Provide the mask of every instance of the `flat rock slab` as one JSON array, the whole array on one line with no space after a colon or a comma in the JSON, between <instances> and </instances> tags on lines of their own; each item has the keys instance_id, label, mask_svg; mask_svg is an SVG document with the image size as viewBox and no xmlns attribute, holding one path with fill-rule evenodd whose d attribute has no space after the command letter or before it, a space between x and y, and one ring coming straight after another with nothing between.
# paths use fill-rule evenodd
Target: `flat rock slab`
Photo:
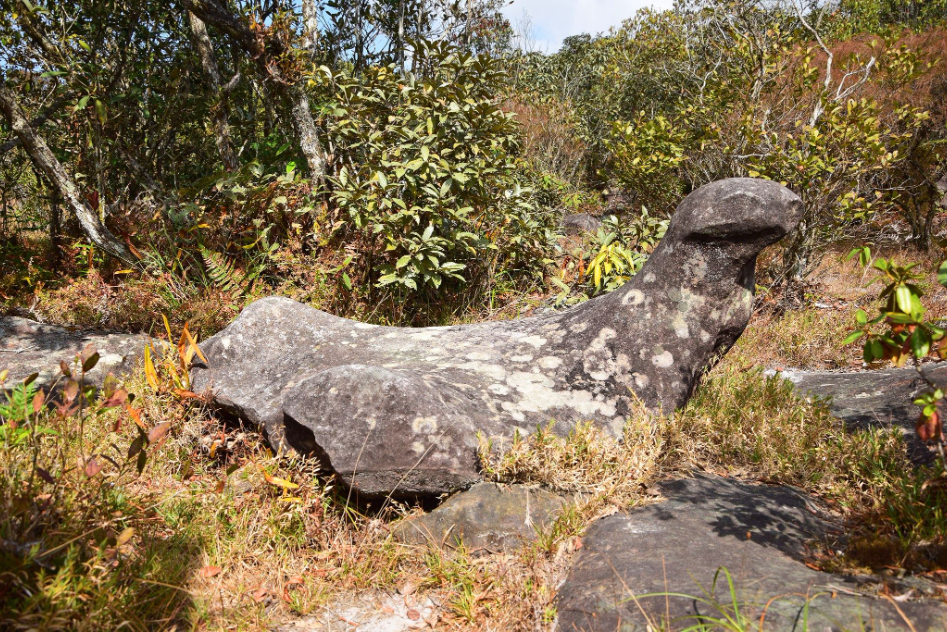
<instances>
[{"instance_id":1,"label":"flat rock slab","mask_svg":"<svg viewBox=\"0 0 947 632\"><path fill-rule=\"evenodd\" d=\"M926 464L933 461L935 453L917 437L914 427L920 409L912 403L916 397L930 388L913 367L892 369L858 372L799 371L791 370L781 372L783 377L792 381L800 392L810 395L831 398L830 408L833 415L843 420L851 427L862 429L872 427L889 428L898 427L902 429L906 440L910 458L917 464ZM947 387L947 363L922 365L922 370L927 378L936 384Z\"/></svg>"},{"instance_id":2,"label":"flat rock slab","mask_svg":"<svg viewBox=\"0 0 947 632\"><path fill-rule=\"evenodd\" d=\"M45 324L19 317L1 316L0 321L0 370L9 369L6 387L14 385L34 373L39 373L35 383L45 389L61 376L59 365L63 360L74 370L78 368L76 357L86 345L92 344L101 356L96 366L85 375L86 382L100 388L109 371L117 376L128 375L137 365L149 340L146 335L134 334L73 331L63 327Z\"/></svg>"},{"instance_id":3,"label":"flat rock slab","mask_svg":"<svg viewBox=\"0 0 947 632\"><path fill-rule=\"evenodd\" d=\"M462 541L469 551L486 553L512 550L537 537L537 531L551 525L568 502L567 498L536 486L516 485L500 485L493 483L478 483L468 490L454 495L430 513L403 521L395 528L395 537L406 543L453 547Z\"/></svg>"},{"instance_id":4,"label":"flat rock slab","mask_svg":"<svg viewBox=\"0 0 947 632\"><path fill-rule=\"evenodd\" d=\"M741 613L749 620L748 628L756 629L765 609L765 630L910 630L891 602L867 595L856 579L816 571L803 564L807 541L823 537L836 527L818 515L816 506L792 488L763 486L710 476L664 483L661 488L669 501L599 520L588 531L575 564L558 594L559 631L588 631L645 630L648 620L659 625L670 619L669 629L681 629L699 622L698 616L718 617L722 614L704 600L710 595L721 606L733 606L725 576L721 574L714 589L715 573L723 566L731 573ZM917 630L947 630L947 605L930 602L905 602L897 604Z\"/></svg>"}]
</instances>

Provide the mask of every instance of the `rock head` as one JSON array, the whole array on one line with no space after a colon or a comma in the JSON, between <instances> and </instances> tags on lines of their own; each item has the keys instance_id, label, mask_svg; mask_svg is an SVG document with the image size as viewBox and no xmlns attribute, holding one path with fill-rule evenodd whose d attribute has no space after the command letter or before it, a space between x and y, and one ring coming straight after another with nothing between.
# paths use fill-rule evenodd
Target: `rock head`
<instances>
[{"instance_id":1,"label":"rock head","mask_svg":"<svg viewBox=\"0 0 947 632\"><path fill-rule=\"evenodd\" d=\"M193 387L213 390L216 405L238 418L263 427L271 443L318 456L323 465L365 496L410 496L440 494L478 482L478 432L501 443L553 421L554 431L565 436L579 421L590 420L617 437L637 400L654 409L673 410L685 403L702 374L731 347L746 326L752 310L755 259L760 251L788 233L803 216L799 197L777 183L753 179L729 179L709 184L693 192L680 204L663 239L639 274L618 290L565 311L517 320L448 327L402 328L374 326L343 319L281 297L264 298L248 306L231 325L201 345L208 362L193 369Z\"/></svg>"}]
</instances>

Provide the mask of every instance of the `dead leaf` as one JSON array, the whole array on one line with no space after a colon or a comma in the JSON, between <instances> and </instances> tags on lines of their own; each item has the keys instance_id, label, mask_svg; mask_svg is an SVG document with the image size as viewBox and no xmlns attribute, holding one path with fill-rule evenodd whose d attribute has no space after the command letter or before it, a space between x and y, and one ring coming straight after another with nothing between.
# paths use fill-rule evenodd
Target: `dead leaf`
<instances>
[{"instance_id":1,"label":"dead leaf","mask_svg":"<svg viewBox=\"0 0 947 632\"><path fill-rule=\"evenodd\" d=\"M116 541L116 546L122 546L126 544L133 536L135 532L135 529L131 527L128 527L121 532Z\"/></svg>"},{"instance_id":2,"label":"dead leaf","mask_svg":"<svg viewBox=\"0 0 947 632\"><path fill-rule=\"evenodd\" d=\"M86 461L84 469L85 474L88 478L92 478L100 473L104 466L98 462L94 456Z\"/></svg>"},{"instance_id":3,"label":"dead leaf","mask_svg":"<svg viewBox=\"0 0 947 632\"><path fill-rule=\"evenodd\" d=\"M421 616L419 612L415 609L409 609L406 613L407 617L412 620L415 621L419 620Z\"/></svg>"},{"instance_id":4,"label":"dead leaf","mask_svg":"<svg viewBox=\"0 0 947 632\"><path fill-rule=\"evenodd\" d=\"M222 570L220 567L212 565L207 565L200 569L199 573L202 577L209 578L217 576Z\"/></svg>"},{"instance_id":5,"label":"dead leaf","mask_svg":"<svg viewBox=\"0 0 947 632\"><path fill-rule=\"evenodd\" d=\"M268 593L268 590L264 586L260 586L258 590L253 593L252 597L256 603L262 602Z\"/></svg>"},{"instance_id":6,"label":"dead leaf","mask_svg":"<svg viewBox=\"0 0 947 632\"><path fill-rule=\"evenodd\" d=\"M44 391L40 390L34 396L32 403L32 407L34 414L39 413L43 406L45 402L45 395Z\"/></svg>"},{"instance_id":7,"label":"dead leaf","mask_svg":"<svg viewBox=\"0 0 947 632\"><path fill-rule=\"evenodd\" d=\"M46 482L50 484L55 484L55 480L49 472L43 468L37 467L36 472L39 477Z\"/></svg>"},{"instance_id":8,"label":"dead leaf","mask_svg":"<svg viewBox=\"0 0 947 632\"><path fill-rule=\"evenodd\" d=\"M414 593L417 589L417 585L409 581L404 584L398 591L403 595L410 595Z\"/></svg>"},{"instance_id":9,"label":"dead leaf","mask_svg":"<svg viewBox=\"0 0 947 632\"><path fill-rule=\"evenodd\" d=\"M161 422L149 431L148 436L148 440L149 444L155 444L167 435L171 426L171 422Z\"/></svg>"}]
</instances>

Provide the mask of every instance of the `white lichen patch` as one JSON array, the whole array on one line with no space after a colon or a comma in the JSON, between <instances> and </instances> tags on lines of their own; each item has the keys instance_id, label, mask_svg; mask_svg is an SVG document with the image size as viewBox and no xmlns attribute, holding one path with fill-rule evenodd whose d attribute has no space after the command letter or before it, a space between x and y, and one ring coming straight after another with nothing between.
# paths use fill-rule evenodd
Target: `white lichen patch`
<instances>
[{"instance_id":1,"label":"white lichen patch","mask_svg":"<svg viewBox=\"0 0 947 632\"><path fill-rule=\"evenodd\" d=\"M562 365L562 359L558 357L552 356L545 356L540 358L537 362L540 367L544 369L550 370L554 370Z\"/></svg>"},{"instance_id":2,"label":"white lichen patch","mask_svg":"<svg viewBox=\"0 0 947 632\"><path fill-rule=\"evenodd\" d=\"M608 344L609 341L617 337L616 330L604 326L583 353L583 369L593 380L604 381L618 374L628 371L630 367L629 359L623 354L619 357L615 357Z\"/></svg>"},{"instance_id":3,"label":"white lichen patch","mask_svg":"<svg viewBox=\"0 0 947 632\"><path fill-rule=\"evenodd\" d=\"M654 355L651 360L653 365L658 368L668 368L672 366L674 362L674 357L670 352L665 350L661 353Z\"/></svg>"},{"instance_id":4,"label":"white lichen patch","mask_svg":"<svg viewBox=\"0 0 947 632\"><path fill-rule=\"evenodd\" d=\"M509 358L510 362L515 362L520 363L529 362L533 360L533 356L529 355L514 355Z\"/></svg>"},{"instance_id":5,"label":"white lichen patch","mask_svg":"<svg viewBox=\"0 0 947 632\"><path fill-rule=\"evenodd\" d=\"M436 418L432 417L426 417L418 416L411 422L412 430L416 433L420 433L431 434L437 432L438 428L438 423Z\"/></svg>"},{"instance_id":6,"label":"white lichen patch","mask_svg":"<svg viewBox=\"0 0 947 632\"><path fill-rule=\"evenodd\" d=\"M523 337L519 339L522 342L532 346L536 348L539 348L543 346L547 343L547 339L544 337L536 335L523 336Z\"/></svg>"},{"instance_id":7,"label":"white lichen patch","mask_svg":"<svg viewBox=\"0 0 947 632\"><path fill-rule=\"evenodd\" d=\"M643 304L645 300L644 293L638 289L629 289L621 301L622 305L627 306L637 306Z\"/></svg>"},{"instance_id":8,"label":"white lichen patch","mask_svg":"<svg viewBox=\"0 0 947 632\"><path fill-rule=\"evenodd\" d=\"M569 330L573 333L577 334L582 333L588 329L588 322L578 322L570 325Z\"/></svg>"}]
</instances>

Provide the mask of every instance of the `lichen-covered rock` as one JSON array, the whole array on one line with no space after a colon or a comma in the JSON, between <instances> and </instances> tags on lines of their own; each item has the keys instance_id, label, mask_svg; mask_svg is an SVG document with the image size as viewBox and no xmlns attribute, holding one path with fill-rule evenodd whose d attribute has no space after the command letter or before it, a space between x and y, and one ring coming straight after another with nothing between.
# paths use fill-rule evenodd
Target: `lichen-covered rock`
<instances>
[{"instance_id":1,"label":"lichen-covered rock","mask_svg":"<svg viewBox=\"0 0 947 632\"><path fill-rule=\"evenodd\" d=\"M60 377L60 361L65 361L74 371L78 368L74 361L86 345L91 344L100 356L97 365L85 375L86 383L100 388L108 372L120 376L130 373L137 365L149 340L147 336L131 334L71 331L63 327L45 324L19 317L3 316L0 320L0 370L9 370L6 387L21 381L33 373L38 373L35 384L45 389Z\"/></svg>"},{"instance_id":2,"label":"lichen-covered rock","mask_svg":"<svg viewBox=\"0 0 947 632\"><path fill-rule=\"evenodd\" d=\"M402 521L395 529L395 537L406 543L453 547L462 541L466 549L474 553L510 550L536 539L538 531L552 525L569 499L537 486L519 485L499 485L495 483L478 483L470 489L454 495L431 512Z\"/></svg>"},{"instance_id":3,"label":"lichen-covered rock","mask_svg":"<svg viewBox=\"0 0 947 632\"><path fill-rule=\"evenodd\" d=\"M733 178L704 186L682 201L665 236L641 272L619 290L561 312L512 321L416 329L373 326L342 319L284 298L267 298L249 305L230 326L201 345L208 362L194 367L192 384L198 389L211 389L218 406L242 419L263 426L272 444L317 454L327 467L367 496L437 494L468 486L479 479L476 454L478 431L500 443L554 420L554 431L565 436L580 420L591 420L617 438L636 401L669 411L685 403L701 374L734 343L747 324L752 308L755 263L758 252L792 230L803 214L799 197L774 182Z\"/></svg>"},{"instance_id":4,"label":"lichen-covered rock","mask_svg":"<svg viewBox=\"0 0 947 632\"><path fill-rule=\"evenodd\" d=\"M662 484L661 491L669 501L601 519L588 530L572 569L557 594L558 631L609 632L654 629L679 629L705 622L737 606L743 618L757 628L765 619L765 630L909 630L899 608L918 630L947 630L947 605L931 601L893 603L877 595L879 581L874 577L855 578L815 571L804 564L807 543L840 528L817 515L818 506L793 489L744 483L708 476ZM719 569L726 568L732 579L736 605L726 577Z\"/></svg>"}]
</instances>

